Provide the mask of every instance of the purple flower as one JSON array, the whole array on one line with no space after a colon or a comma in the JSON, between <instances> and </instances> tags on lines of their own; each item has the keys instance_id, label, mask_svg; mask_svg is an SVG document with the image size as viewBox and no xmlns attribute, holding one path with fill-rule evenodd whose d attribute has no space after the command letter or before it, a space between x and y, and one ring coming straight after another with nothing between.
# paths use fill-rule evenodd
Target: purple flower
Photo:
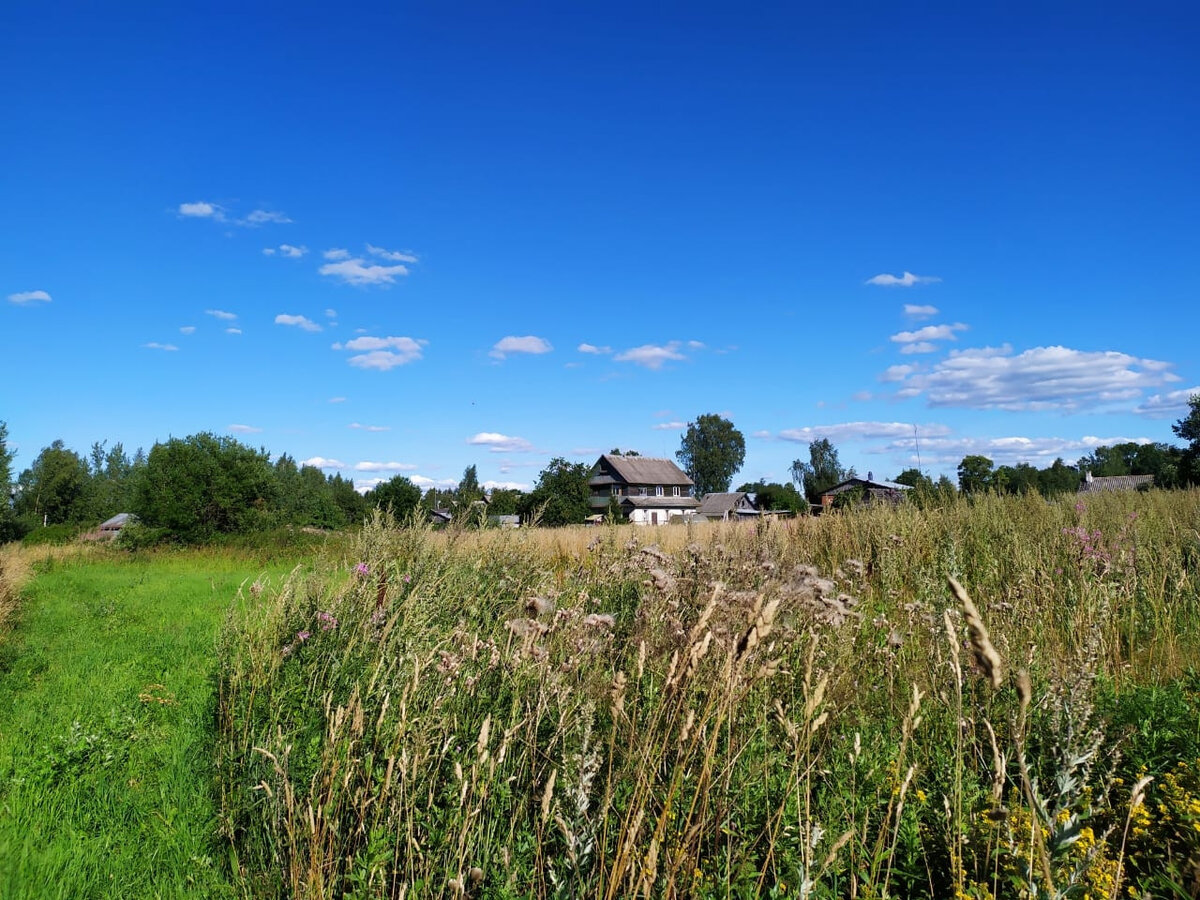
<instances>
[{"instance_id":1,"label":"purple flower","mask_svg":"<svg viewBox=\"0 0 1200 900\"><path fill-rule=\"evenodd\" d=\"M306 641L311 635L310 631L305 630L297 631L297 639L301 642Z\"/></svg>"},{"instance_id":2,"label":"purple flower","mask_svg":"<svg viewBox=\"0 0 1200 900\"><path fill-rule=\"evenodd\" d=\"M369 575L369 566L364 562L359 562L355 567L355 572L358 576L363 577Z\"/></svg>"},{"instance_id":3,"label":"purple flower","mask_svg":"<svg viewBox=\"0 0 1200 900\"><path fill-rule=\"evenodd\" d=\"M326 631L336 628L338 624L338 620L330 613L322 611L318 613L317 617L321 624L321 630Z\"/></svg>"},{"instance_id":4,"label":"purple flower","mask_svg":"<svg viewBox=\"0 0 1200 900\"><path fill-rule=\"evenodd\" d=\"M406 583L410 583L412 579L411 575L406 573L403 577L403 581Z\"/></svg>"}]
</instances>

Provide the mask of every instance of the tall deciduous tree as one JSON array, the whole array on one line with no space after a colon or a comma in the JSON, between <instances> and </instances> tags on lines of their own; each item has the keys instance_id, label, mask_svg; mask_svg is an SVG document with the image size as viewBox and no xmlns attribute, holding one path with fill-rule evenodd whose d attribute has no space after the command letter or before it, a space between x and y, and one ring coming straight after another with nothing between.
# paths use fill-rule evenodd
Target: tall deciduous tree
<instances>
[{"instance_id":1,"label":"tall deciduous tree","mask_svg":"<svg viewBox=\"0 0 1200 900\"><path fill-rule=\"evenodd\" d=\"M684 470L695 483L696 493L701 496L710 493L727 491L734 475L744 463L745 445L744 437L731 421L716 414L704 414L689 424L681 440L681 447L676 456Z\"/></svg>"},{"instance_id":2,"label":"tall deciduous tree","mask_svg":"<svg viewBox=\"0 0 1200 900\"><path fill-rule=\"evenodd\" d=\"M823 438L809 443L809 462L797 459L793 462L791 468L792 479L798 488L802 488L809 502L813 504L820 503L821 494L846 479L848 473L840 464L837 450L828 439Z\"/></svg>"},{"instance_id":3,"label":"tall deciduous tree","mask_svg":"<svg viewBox=\"0 0 1200 900\"><path fill-rule=\"evenodd\" d=\"M1172 426L1175 434L1180 438L1189 442L1189 447L1184 451L1181 463L1181 481L1194 484L1200 483L1200 394L1193 394L1189 399L1189 412Z\"/></svg>"},{"instance_id":4,"label":"tall deciduous tree","mask_svg":"<svg viewBox=\"0 0 1200 900\"><path fill-rule=\"evenodd\" d=\"M366 495L367 503L383 509L389 509L399 522L407 519L421 502L422 494L420 488L404 475L397 475L389 480L378 485Z\"/></svg>"},{"instance_id":5,"label":"tall deciduous tree","mask_svg":"<svg viewBox=\"0 0 1200 900\"><path fill-rule=\"evenodd\" d=\"M90 484L90 474L87 462L73 451L66 449L61 440L56 440L50 446L43 449L31 466L22 473L19 480L20 492L16 504L16 513L26 517L33 525L83 522L87 516L86 500Z\"/></svg>"},{"instance_id":6,"label":"tall deciduous tree","mask_svg":"<svg viewBox=\"0 0 1200 900\"><path fill-rule=\"evenodd\" d=\"M590 513L588 480L592 469L585 463L571 463L560 457L552 459L545 469L540 473L538 482L533 491L526 495L521 504L521 513L526 516L538 516L541 524L552 526L582 523Z\"/></svg>"},{"instance_id":7,"label":"tall deciduous tree","mask_svg":"<svg viewBox=\"0 0 1200 900\"><path fill-rule=\"evenodd\" d=\"M0 420L0 544L17 539L21 532L12 508L12 494L13 490L12 465L15 454L8 446L8 432L6 423Z\"/></svg>"},{"instance_id":8,"label":"tall deciduous tree","mask_svg":"<svg viewBox=\"0 0 1200 900\"><path fill-rule=\"evenodd\" d=\"M990 458L980 455L967 455L960 463L957 470L959 482L959 489L965 494L980 493L993 485L993 464Z\"/></svg>"}]
</instances>

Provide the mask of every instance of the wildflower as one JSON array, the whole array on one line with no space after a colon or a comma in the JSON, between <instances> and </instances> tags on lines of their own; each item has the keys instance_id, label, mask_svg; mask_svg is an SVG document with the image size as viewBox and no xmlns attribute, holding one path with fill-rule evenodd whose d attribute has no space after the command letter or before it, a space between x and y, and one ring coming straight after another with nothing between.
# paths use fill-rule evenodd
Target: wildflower
<instances>
[{"instance_id":1,"label":"wildflower","mask_svg":"<svg viewBox=\"0 0 1200 900\"><path fill-rule=\"evenodd\" d=\"M321 624L321 630L326 631L336 628L338 624L338 620L330 613L322 611L318 613L317 617Z\"/></svg>"},{"instance_id":2,"label":"wildflower","mask_svg":"<svg viewBox=\"0 0 1200 900\"><path fill-rule=\"evenodd\" d=\"M370 571L368 565L364 562L359 562L355 567L355 572L358 576L363 577L368 576Z\"/></svg>"},{"instance_id":3,"label":"wildflower","mask_svg":"<svg viewBox=\"0 0 1200 900\"><path fill-rule=\"evenodd\" d=\"M294 649L293 645L290 644L283 647L280 654L284 657L288 657L293 653Z\"/></svg>"},{"instance_id":4,"label":"wildflower","mask_svg":"<svg viewBox=\"0 0 1200 900\"><path fill-rule=\"evenodd\" d=\"M406 584L412 582L412 577L409 573L404 574L402 579Z\"/></svg>"},{"instance_id":5,"label":"wildflower","mask_svg":"<svg viewBox=\"0 0 1200 900\"><path fill-rule=\"evenodd\" d=\"M297 637L298 641L303 642L307 640L311 635L310 631L305 630L297 631Z\"/></svg>"}]
</instances>

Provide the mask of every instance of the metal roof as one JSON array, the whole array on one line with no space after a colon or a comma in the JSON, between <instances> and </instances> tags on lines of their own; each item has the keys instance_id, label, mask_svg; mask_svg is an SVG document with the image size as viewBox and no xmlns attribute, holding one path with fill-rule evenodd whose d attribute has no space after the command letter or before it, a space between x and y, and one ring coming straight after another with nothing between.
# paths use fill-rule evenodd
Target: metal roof
<instances>
[{"instance_id":1,"label":"metal roof","mask_svg":"<svg viewBox=\"0 0 1200 900\"><path fill-rule=\"evenodd\" d=\"M608 466L625 484L640 485L694 485L693 481L671 459L603 454L593 470L597 472L596 478L603 478L596 468L606 462Z\"/></svg>"}]
</instances>

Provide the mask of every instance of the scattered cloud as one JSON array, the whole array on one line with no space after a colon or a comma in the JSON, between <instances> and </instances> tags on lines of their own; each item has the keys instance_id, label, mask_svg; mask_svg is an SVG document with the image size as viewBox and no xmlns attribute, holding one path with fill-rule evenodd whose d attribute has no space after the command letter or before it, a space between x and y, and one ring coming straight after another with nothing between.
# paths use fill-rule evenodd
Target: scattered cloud
<instances>
[{"instance_id":1,"label":"scattered cloud","mask_svg":"<svg viewBox=\"0 0 1200 900\"><path fill-rule=\"evenodd\" d=\"M753 432L751 436L756 439L769 440L773 438L772 433L768 430L758 430Z\"/></svg>"},{"instance_id":2,"label":"scattered cloud","mask_svg":"<svg viewBox=\"0 0 1200 900\"><path fill-rule=\"evenodd\" d=\"M1017 411L1056 410L1071 411L1104 404L1124 403L1141 398L1142 392L1180 379L1170 371L1169 362L1140 358L1114 351L1085 352L1060 346L1037 347L1015 355L1009 344L999 348L983 348L954 351L929 371L911 374L901 382L901 397L924 395L929 406Z\"/></svg>"},{"instance_id":3,"label":"scattered cloud","mask_svg":"<svg viewBox=\"0 0 1200 900\"><path fill-rule=\"evenodd\" d=\"M667 422L654 424L652 427L653 430L661 430L665 431L670 430L682 430L687 427L687 423L675 421Z\"/></svg>"},{"instance_id":4,"label":"scattered cloud","mask_svg":"<svg viewBox=\"0 0 1200 900\"><path fill-rule=\"evenodd\" d=\"M909 317L916 319L928 318L938 314L939 308L929 305L904 304L904 314Z\"/></svg>"},{"instance_id":5,"label":"scattered cloud","mask_svg":"<svg viewBox=\"0 0 1200 900\"><path fill-rule=\"evenodd\" d=\"M282 212L259 209L255 209L243 219L238 220L237 224L254 227L261 225L270 223L281 224L289 224L293 221Z\"/></svg>"},{"instance_id":6,"label":"scattered cloud","mask_svg":"<svg viewBox=\"0 0 1200 900\"><path fill-rule=\"evenodd\" d=\"M301 466L311 466L322 469L342 469L346 468L346 464L342 461L335 459L331 459L318 456L314 456L301 462Z\"/></svg>"},{"instance_id":7,"label":"scattered cloud","mask_svg":"<svg viewBox=\"0 0 1200 900\"><path fill-rule=\"evenodd\" d=\"M587 343L581 343L577 348L578 352L587 354L600 355L610 354L613 352L611 346L597 346Z\"/></svg>"},{"instance_id":8,"label":"scattered cloud","mask_svg":"<svg viewBox=\"0 0 1200 900\"><path fill-rule=\"evenodd\" d=\"M349 358L348 363L354 367L386 371L421 359L426 340L407 337L378 337L365 335L343 343L334 343L331 349L338 350L363 351Z\"/></svg>"},{"instance_id":9,"label":"scattered cloud","mask_svg":"<svg viewBox=\"0 0 1200 900\"><path fill-rule=\"evenodd\" d=\"M286 258L297 259L302 257L309 252L307 246L295 246L287 244L282 244L277 248L263 248L262 254L269 256L279 255Z\"/></svg>"},{"instance_id":10,"label":"scattered cloud","mask_svg":"<svg viewBox=\"0 0 1200 900\"><path fill-rule=\"evenodd\" d=\"M205 314L216 318L222 320L230 321L238 318L237 314L219 309L205 309Z\"/></svg>"},{"instance_id":11,"label":"scattered cloud","mask_svg":"<svg viewBox=\"0 0 1200 900\"><path fill-rule=\"evenodd\" d=\"M917 370L917 367L913 365L894 365L889 367L879 376L879 380L883 382L898 382L902 381Z\"/></svg>"},{"instance_id":12,"label":"scattered cloud","mask_svg":"<svg viewBox=\"0 0 1200 900\"><path fill-rule=\"evenodd\" d=\"M419 258L410 252L394 251L390 251L380 247L377 247L368 243L366 247L369 254L394 262L417 263Z\"/></svg>"},{"instance_id":13,"label":"scattered cloud","mask_svg":"<svg viewBox=\"0 0 1200 900\"><path fill-rule=\"evenodd\" d=\"M354 470L361 472L399 472L414 471L419 467L415 464L391 461L386 462L362 461L355 464Z\"/></svg>"},{"instance_id":14,"label":"scattered cloud","mask_svg":"<svg viewBox=\"0 0 1200 900\"><path fill-rule=\"evenodd\" d=\"M1200 394L1200 385L1193 387L1150 396L1133 410L1137 414L1149 417L1162 417L1169 416L1173 417L1188 410L1190 397Z\"/></svg>"},{"instance_id":15,"label":"scattered cloud","mask_svg":"<svg viewBox=\"0 0 1200 900\"><path fill-rule=\"evenodd\" d=\"M938 340L957 340L956 332L968 330L968 326L962 323L956 323L945 325L929 325L914 331L903 331L891 336L890 341L905 344L927 342Z\"/></svg>"},{"instance_id":16,"label":"scattered cloud","mask_svg":"<svg viewBox=\"0 0 1200 900\"><path fill-rule=\"evenodd\" d=\"M345 402L347 398L343 396L337 396L329 398L328 403L341 403Z\"/></svg>"},{"instance_id":17,"label":"scattered cloud","mask_svg":"<svg viewBox=\"0 0 1200 900\"><path fill-rule=\"evenodd\" d=\"M698 350L705 349L706 345L702 342L695 340L689 340L687 343L687 347L692 350Z\"/></svg>"},{"instance_id":18,"label":"scattered cloud","mask_svg":"<svg viewBox=\"0 0 1200 900\"><path fill-rule=\"evenodd\" d=\"M870 422L858 421L854 422L782 430L778 436L784 440L801 443L810 443L817 440L826 439L836 444L844 442L893 438L912 437L915 429L923 445L927 436L946 435L952 431L948 426L935 423L916 425L910 422Z\"/></svg>"},{"instance_id":19,"label":"scattered cloud","mask_svg":"<svg viewBox=\"0 0 1200 900\"><path fill-rule=\"evenodd\" d=\"M173 344L156 342L151 341L142 345L144 348L161 350L171 352L177 351L179 348Z\"/></svg>"},{"instance_id":20,"label":"scattered cloud","mask_svg":"<svg viewBox=\"0 0 1200 900\"><path fill-rule=\"evenodd\" d=\"M532 444L524 438L495 433L481 432L468 439L467 444L488 447L489 451L494 453L505 452L531 452L535 449Z\"/></svg>"},{"instance_id":21,"label":"scattered cloud","mask_svg":"<svg viewBox=\"0 0 1200 900\"><path fill-rule=\"evenodd\" d=\"M261 433L263 429L258 427L242 424L232 424L227 426L227 430L233 433L242 434Z\"/></svg>"},{"instance_id":22,"label":"scattered cloud","mask_svg":"<svg viewBox=\"0 0 1200 900\"><path fill-rule=\"evenodd\" d=\"M362 286L394 284L398 276L406 276L409 272L408 268L401 264L386 266L367 262L364 258L358 257L341 259L341 261L323 264L318 270L320 274L338 279L347 284ZM327 255L333 251L326 251L326 258L331 258Z\"/></svg>"},{"instance_id":23,"label":"scattered cloud","mask_svg":"<svg viewBox=\"0 0 1200 900\"><path fill-rule=\"evenodd\" d=\"M496 343L488 355L501 361L511 354L521 353L537 355L551 352L553 348L549 342L540 337L530 336L506 336Z\"/></svg>"},{"instance_id":24,"label":"scattered cloud","mask_svg":"<svg viewBox=\"0 0 1200 900\"><path fill-rule=\"evenodd\" d=\"M936 352L938 349L937 345L929 342L918 342L903 345L900 349L900 354L923 354Z\"/></svg>"},{"instance_id":25,"label":"scattered cloud","mask_svg":"<svg viewBox=\"0 0 1200 900\"><path fill-rule=\"evenodd\" d=\"M309 332L319 332L323 330L322 326L302 315L278 314L274 320L275 324L293 326Z\"/></svg>"},{"instance_id":26,"label":"scattered cloud","mask_svg":"<svg viewBox=\"0 0 1200 900\"><path fill-rule=\"evenodd\" d=\"M487 480L481 483L481 487L485 490L489 492L496 490L506 490L529 491L531 487L529 483Z\"/></svg>"},{"instance_id":27,"label":"scattered cloud","mask_svg":"<svg viewBox=\"0 0 1200 900\"><path fill-rule=\"evenodd\" d=\"M1010 436L993 438L975 437L927 437L923 431L919 439L920 458L923 464L955 465L968 455L981 455L991 459L995 465L1010 465L1025 462L1044 468L1060 456L1070 465L1097 447L1125 443L1149 444L1151 440L1145 437L1110 437L1084 436L1080 438ZM871 454L890 454L907 453L909 461L916 463L918 443L910 436L865 451Z\"/></svg>"},{"instance_id":28,"label":"scattered cloud","mask_svg":"<svg viewBox=\"0 0 1200 900\"><path fill-rule=\"evenodd\" d=\"M380 477L365 479L354 479L354 484L355 490L361 494L365 494L379 485L389 480L388 478Z\"/></svg>"},{"instance_id":29,"label":"scattered cloud","mask_svg":"<svg viewBox=\"0 0 1200 900\"><path fill-rule=\"evenodd\" d=\"M452 478L434 479L418 475L414 475L410 479L415 485L423 489L435 488L442 489L452 489L457 486L458 481Z\"/></svg>"},{"instance_id":30,"label":"scattered cloud","mask_svg":"<svg viewBox=\"0 0 1200 900\"><path fill-rule=\"evenodd\" d=\"M332 319L337 319L337 311L331 308L327 308L323 311L326 317Z\"/></svg>"},{"instance_id":31,"label":"scattered cloud","mask_svg":"<svg viewBox=\"0 0 1200 900\"><path fill-rule=\"evenodd\" d=\"M43 290L32 290L34 291L20 292L9 294L7 298L10 302L20 305L39 302L52 302L51 294Z\"/></svg>"},{"instance_id":32,"label":"scattered cloud","mask_svg":"<svg viewBox=\"0 0 1200 900\"><path fill-rule=\"evenodd\" d=\"M679 352L681 345L679 341L672 341L664 345L658 345L648 344L626 350L616 355L614 359L619 362L630 362L654 370L659 370L666 362L685 360L685 356Z\"/></svg>"},{"instance_id":33,"label":"scattered cloud","mask_svg":"<svg viewBox=\"0 0 1200 900\"><path fill-rule=\"evenodd\" d=\"M391 430L391 426L366 425L355 422L348 426L350 429L361 430L369 432L386 432Z\"/></svg>"},{"instance_id":34,"label":"scattered cloud","mask_svg":"<svg viewBox=\"0 0 1200 900\"><path fill-rule=\"evenodd\" d=\"M351 255L347 249L341 248L333 248L323 251L323 257L327 260L335 261L349 259Z\"/></svg>"},{"instance_id":35,"label":"scattered cloud","mask_svg":"<svg viewBox=\"0 0 1200 900\"><path fill-rule=\"evenodd\" d=\"M178 216L192 218L209 218L219 221L224 221L225 217L222 208L215 204L203 201L188 203L181 203L178 208Z\"/></svg>"},{"instance_id":36,"label":"scattered cloud","mask_svg":"<svg viewBox=\"0 0 1200 900\"><path fill-rule=\"evenodd\" d=\"M240 335L243 333L241 328L233 327L229 327L225 329L226 334L236 335Z\"/></svg>"},{"instance_id":37,"label":"scattered cloud","mask_svg":"<svg viewBox=\"0 0 1200 900\"><path fill-rule=\"evenodd\" d=\"M886 273L877 275L867 280L865 284L889 287L909 287L921 284L937 283L941 281L941 277L931 276L921 276L905 271L901 277Z\"/></svg>"},{"instance_id":38,"label":"scattered cloud","mask_svg":"<svg viewBox=\"0 0 1200 900\"><path fill-rule=\"evenodd\" d=\"M187 335L193 334L196 330L195 326L190 325L188 326L183 326L179 328L180 333Z\"/></svg>"}]
</instances>

